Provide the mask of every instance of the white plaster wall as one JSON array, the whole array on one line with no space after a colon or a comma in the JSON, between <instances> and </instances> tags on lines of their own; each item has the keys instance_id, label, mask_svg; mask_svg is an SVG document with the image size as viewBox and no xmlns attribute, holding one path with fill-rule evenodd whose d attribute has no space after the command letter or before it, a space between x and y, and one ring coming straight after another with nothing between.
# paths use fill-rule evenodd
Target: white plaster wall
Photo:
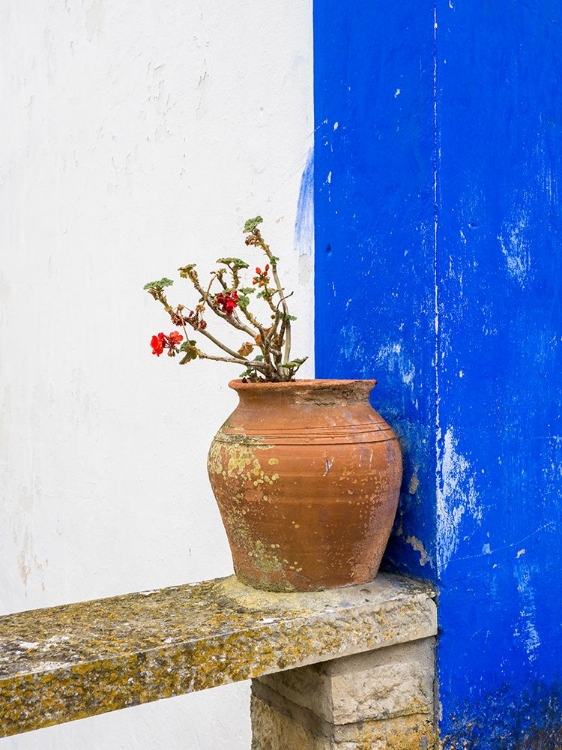
<instances>
[{"instance_id":1,"label":"white plaster wall","mask_svg":"<svg viewBox=\"0 0 562 750\"><path fill-rule=\"evenodd\" d=\"M0 121L0 481L3 521L0 527L0 610L4 613L227 575L232 572L227 543L206 477L206 450L215 431L237 402L226 383L240 368L203 362L181 367L166 357L152 357L148 343L153 332L172 330L162 311L141 287L191 261L210 266L219 255L241 253L243 220L260 212L265 218L264 233L282 260L286 286L295 290L295 356L312 352L312 244L306 212L297 212L301 179L313 141L311 0L234 0L182 2L139 0L1 0L0 5L1 114ZM141 749L240 750L249 748L248 685L233 685L0 741L1 750ZM313 375L310 361L301 375Z\"/></svg>"}]
</instances>

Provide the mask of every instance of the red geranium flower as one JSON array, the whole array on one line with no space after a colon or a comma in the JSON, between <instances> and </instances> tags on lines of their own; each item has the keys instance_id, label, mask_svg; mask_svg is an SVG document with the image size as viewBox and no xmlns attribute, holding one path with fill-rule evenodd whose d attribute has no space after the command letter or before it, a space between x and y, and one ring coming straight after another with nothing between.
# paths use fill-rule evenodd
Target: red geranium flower
<instances>
[{"instance_id":1,"label":"red geranium flower","mask_svg":"<svg viewBox=\"0 0 562 750\"><path fill-rule=\"evenodd\" d=\"M236 289L229 292L219 293L215 297L215 304L219 305L224 313L231 315L235 308L238 306L239 299Z\"/></svg>"},{"instance_id":2,"label":"red geranium flower","mask_svg":"<svg viewBox=\"0 0 562 750\"><path fill-rule=\"evenodd\" d=\"M174 331L169 334L168 339L171 346L176 346L180 344L183 339L183 337L178 331Z\"/></svg>"},{"instance_id":3,"label":"red geranium flower","mask_svg":"<svg viewBox=\"0 0 562 750\"><path fill-rule=\"evenodd\" d=\"M177 331L173 331L167 336L161 332L159 334L152 336L151 342L151 346L155 355L160 356L166 348L173 350L180 344L184 337Z\"/></svg>"},{"instance_id":4,"label":"red geranium flower","mask_svg":"<svg viewBox=\"0 0 562 750\"><path fill-rule=\"evenodd\" d=\"M163 333L158 333L160 334L152 336L151 341L151 346L153 350L152 353L155 355L159 356L163 353L164 347L165 338Z\"/></svg>"}]
</instances>

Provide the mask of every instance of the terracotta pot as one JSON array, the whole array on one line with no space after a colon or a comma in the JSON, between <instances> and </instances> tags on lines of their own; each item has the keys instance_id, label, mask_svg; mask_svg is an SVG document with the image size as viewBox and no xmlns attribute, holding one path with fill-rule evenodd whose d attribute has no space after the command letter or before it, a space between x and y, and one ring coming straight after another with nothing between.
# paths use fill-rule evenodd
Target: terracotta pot
<instances>
[{"instance_id":1,"label":"terracotta pot","mask_svg":"<svg viewBox=\"0 0 562 750\"><path fill-rule=\"evenodd\" d=\"M208 467L211 483L228 536L236 574L241 581L256 588L280 591L308 591L368 582L376 576L391 530L397 507L402 468L400 448L392 430L370 405L369 394L377 382L373 380L304 380L285 383L245 383L236 379L229 384L238 394L240 403L215 436L209 452Z\"/></svg>"}]
</instances>

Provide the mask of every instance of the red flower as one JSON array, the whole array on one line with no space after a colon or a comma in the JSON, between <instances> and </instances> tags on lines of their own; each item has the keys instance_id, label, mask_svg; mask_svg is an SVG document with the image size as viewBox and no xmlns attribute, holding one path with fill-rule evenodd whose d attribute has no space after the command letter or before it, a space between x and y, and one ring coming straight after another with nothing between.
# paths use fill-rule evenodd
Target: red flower
<instances>
[{"instance_id":1,"label":"red flower","mask_svg":"<svg viewBox=\"0 0 562 750\"><path fill-rule=\"evenodd\" d=\"M152 354L159 356L163 353L164 347L165 337L163 333L158 333L160 334L152 336L151 342L151 346L153 350Z\"/></svg>"},{"instance_id":2,"label":"red flower","mask_svg":"<svg viewBox=\"0 0 562 750\"><path fill-rule=\"evenodd\" d=\"M228 315L231 315L235 308L238 306L239 299L236 289L229 292L219 293L215 296L215 304L221 307L222 311Z\"/></svg>"},{"instance_id":3,"label":"red flower","mask_svg":"<svg viewBox=\"0 0 562 750\"><path fill-rule=\"evenodd\" d=\"M169 334L168 339L171 346L176 346L180 344L183 339L183 337L178 331L174 331Z\"/></svg>"},{"instance_id":4,"label":"red flower","mask_svg":"<svg viewBox=\"0 0 562 750\"><path fill-rule=\"evenodd\" d=\"M173 350L180 344L184 337L177 331L173 331L167 336L161 332L159 334L152 336L151 341L152 353L158 356L162 354L165 348Z\"/></svg>"}]
</instances>

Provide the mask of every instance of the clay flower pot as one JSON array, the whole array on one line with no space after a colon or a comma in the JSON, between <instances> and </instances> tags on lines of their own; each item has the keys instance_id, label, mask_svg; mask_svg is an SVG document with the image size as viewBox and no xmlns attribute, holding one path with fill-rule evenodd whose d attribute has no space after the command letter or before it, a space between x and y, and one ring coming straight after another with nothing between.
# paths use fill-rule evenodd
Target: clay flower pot
<instances>
[{"instance_id":1,"label":"clay flower pot","mask_svg":"<svg viewBox=\"0 0 562 750\"><path fill-rule=\"evenodd\" d=\"M376 576L395 516L402 474L401 452L393 431L368 402L376 380L305 380L275 383L245 383L237 379L228 384L239 394L239 405L218 431L209 450L208 470L230 545L236 574L241 581L255 588L278 591L309 591L368 582Z\"/></svg>"}]
</instances>

